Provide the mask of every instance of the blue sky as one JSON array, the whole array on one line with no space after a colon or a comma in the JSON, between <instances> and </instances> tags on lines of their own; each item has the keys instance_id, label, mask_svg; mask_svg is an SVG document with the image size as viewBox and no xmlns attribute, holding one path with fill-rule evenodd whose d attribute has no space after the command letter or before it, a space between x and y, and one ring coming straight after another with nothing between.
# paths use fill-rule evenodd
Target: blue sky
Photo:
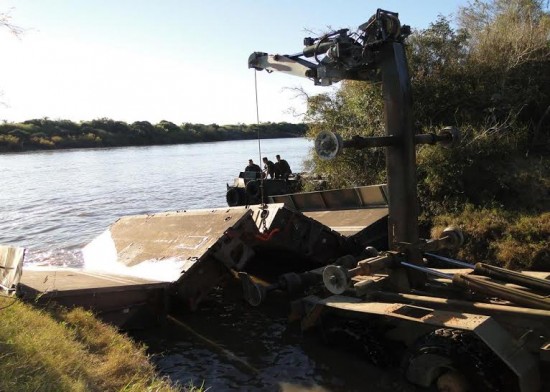
<instances>
[{"instance_id":1,"label":"blue sky","mask_svg":"<svg viewBox=\"0 0 550 392\"><path fill-rule=\"evenodd\" d=\"M125 121L147 120L154 123L164 119L179 124L183 122L229 124L256 122L254 71L247 68L247 60L250 53L257 51L272 53L295 53L301 51L303 38L333 28L355 28L364 22L379 8L399 12L402 23L417 28L425 28L440 15L452 15L466 0L373 1L369 0L339 2L301 0L257 1L233 0L188 1L164 0L151 1L137 0L0 0L0 12L10 12L13 23L27 29L19 39L0 29L0 46L2 53L0 64L0 102L0 120L17 121L45 117L78 121L104 117ZM322 92L324 88L312 86L312 82L287 75L259 72L258 79L260 121L301 121L289 111L303 112L305 105L289 88L302 87L311 94Z\"/></svg>"}]
</instances>

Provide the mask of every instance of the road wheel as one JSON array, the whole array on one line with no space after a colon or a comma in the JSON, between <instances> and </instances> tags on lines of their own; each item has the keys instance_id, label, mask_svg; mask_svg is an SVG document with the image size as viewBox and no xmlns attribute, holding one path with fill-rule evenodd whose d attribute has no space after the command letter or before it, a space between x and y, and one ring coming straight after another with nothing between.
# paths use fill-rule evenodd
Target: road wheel
<instances>
[{"instance_id":1,"label":"road wheel","mask_svg":"<svg viewBox=\"0 0 550 392\"><path fill-rule=\"evenodd\" d=\"M246 195L248 199L248 204L252 204L260 199L260 182L258 181L251 181L247 183L246 188Z\"/></svg>"},{"instance_id":2,"label":"road wheel","mask_svg":"<svg viewBox=\"0 0 550 392\"><path fill-rule=\"evenodd\" d=\"M371 327L365 322L359 320L349 319L330 319L323 322L323 331L324 337L327 343L336 345L348 352L351 352L379 367L385 368L391 366L392 362L392 351L386 346L385 341L375 328Z\"/></svg>"},{"instance_id":3,"label":"road wheel","mask_svg":"<svg viewBox=\"0 0 550 392\"><path fill-rule=\"evenodd\" d=\"M449 329L439 329L420 339L410 351L404 362L404 366L407 379L414 384L428 388L433 391L444 392L475 392L518 391L512 384L504 386L502 382L504 376L511 372L488 347L472 333L464 331Z\"/></svg>"},{"instance_id":4,"label":"road wheel","mask_svg":"<svg viewBox=\"0 0 550 392\"><path fill-rule=\"evenodd\" d=\"M437 378L435 386L439 392L467 392L471 390L469 383L464 374L458 371L452 370L448 370L442 374Z\"/></svg>"},{"instance_id":5,"label":"road wheel","mask_svg":"<svg viewBox=\"0 0 550 392\"><path fill-rule=\"evenodd\" d=\"M229 188L226 194L226 201L228 205L230 207L243 205L244 201L244 199L239 188Z\"/></svg>"}]
</instances>

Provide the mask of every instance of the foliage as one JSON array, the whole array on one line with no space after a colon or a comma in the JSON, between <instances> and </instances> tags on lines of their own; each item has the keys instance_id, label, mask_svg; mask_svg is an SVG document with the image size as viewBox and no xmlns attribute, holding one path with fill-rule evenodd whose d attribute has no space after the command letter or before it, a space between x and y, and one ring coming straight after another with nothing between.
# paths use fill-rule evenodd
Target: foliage
<instances>
[{"instance_id":1,"label":"foliage","mask_svg":"<svg viewBox=\"0 0 550 392\"><path fill-rule=\"evenodd\" d=\"M550 130L550 16L545 7L545 0L494 0L486 3L478 0L466 8L460 8L459 21L463 29L467 29L471 35L470 50L471 63L478 67L485 93L484 100L493 104L485 109L500 123L511 116L515 116L522 122L530 126L531 145L548 147Z\"/></svg>"},{"instance_id":2,"label":"foliage","mask_svg":"<svg viewBox=\"0 0 550 392\"><path fill-rule=\"evenodd\" d=\"M315 138L318 133L324 130L336 131L345 139L358 134L364 136L379 136L384 134L384 124L382 114L382 103L380 86L351 81L345 81L340 89L331 94L321 94L309 98L307 117L310 122L307 135L311 138ZM369 151L357 150L345 150L343 154L333 161L322 161L314 154L310 155L309 167L314 171L322 174L328 181L331 187L341 187L362 185L366 183L374 183L383 182L385 177L383 170L385 164L384 149L374 149Z\"/></svg>"},{"instance_id":3,"label":"foliage","mask_svg":"<svg viewBox=\"0 0 550 392\"><path fill-rule=\"evenodd\" d=\"M0 12L0 28L5 28L12 34L16 36L20 36L22 34L24 30L19 26L13 24L11 14L11 10L7 12Z\"/></svg>"},{"instance_id":4,"label":"foliage","mask_svg":"<svg viewBox=\"0 0 550 392\"><path fill-rule=\"evenodd\" d=\"M138 347L128 338L120 334L112 327L97 321L90 312L79 309L70 310L53 308L48 311L38 310L15 299L2 296L0 300L0 358L2 362L0 369L0 390L17 392L32 391L173 391L180 390L158 376L146 355L143 347Z\"/></svg>"},{"instance_id":5,"label":"foliage","mask_svg":"<svg viewBox=\"0 0 550 392\"><path fill-rule=\"evenodd\" d=\"M492 134L499 138L516 139L518 143L510 143L510 151L517 156L531 152L533 144L548 151L550 115L545 114L550 106L550 16L541 9L542 5L536 1L495 1L489 3L476 1L470 8L461 9L461 28L456 31L451 28L448 20L441 17L426 30L417 31L408 39L408 57L414 101L413 107L416 131L446 125L457 125L467 129L467 141L464 146L484 142L485 135ZM337 131L344 137L352 135L370 136L382 133L382 100L378 85L347 82L336 92L309 98L307 118L310 123L308 136L314 138L322 128ZM349 158L350 166L342 172L350 172L352 177L364 184L373 177L369 172L366 177L354 172L366 166ZM532 35L520 34L516 35L504 34L505 29L523 29L527 23ZM470 22L487 7L494 10L479 23ZM369 158L357 153L354 158L368 160L366 164L372 172L381 170L381 166L372 166ZM486 41L493 29L500 42L493 47ZM330 169L314 160L314 168L319 172ZM511 49L507 52L501 51L506 38ZM523 18L514 18L520 8Z\"/></svg>"},{"instance_id":6,"label":"foliage","mask_svg":"<svg viewBox=\"0 0 550 392\"><path fill-rule=\"evenodd\" d=\"M8 123L0 124L0 152L9 152L46 149L128 146L173 144L218 141L253 139L258 137L267 138L295 137L304 136L306 131L306 124L276 123L268 123L249 125L234 125L220 126L216 124L209 125L184 123L180 126L166 120L154 125L147 121L138 121L131 124L106 118L97 119L77 123L67 120L53 120L45 118L28 120L21 123Z\"/></svg>"},{"instance_id":7,"label":"foliage","mask_svg":"<svg viewBox=\"0 0 550 392\"><path fill-rule=\"evenodd\" d=\"M417 127L445 124L453 124L457 121L468 119L472 114L472 108L476 108L477 83L464 78L469 68L467 47L469 35L465 30L455 31L450 27L448 20L440 16L438 20L430 25L428 29L421 31L417 31L409 37L407 49L414 102L414 115ZM479 111L473 109L474 114Z\"/></svg>"},{"instance_id":8,"label":"foliage","mask_svg":"<svg viewBox=\"0 0 550 392\"><path fill-rule=\"evenodd\" d=\"M550 250L548 246L548 238L550 238L550 212L539 214L521 214L496 208L477 208L468 204L460 213L439 215L434 220L432 235L436 237L446 227L452 225L460 227L465 231L465 244L454 256L473 262L481 262L494 263L508 268L519 269L532 269L550 271Z\"/></svg>"},{"instance_id":9,"label":"foliage","mask_svg":"<svg viewBox=\"0 0 550 392\"><path fill-rule=\"evenodd\" d=\"M419 146L417 152L419 195L422 212L421 221L426 227L438 219L437 215L462 217L468 207L500 212L495 216L502 217L511 210L538 220L550 207L550 16L541 0L476 0L458 10L458 28L454 29L447 18L441 16L425 30L417 30L408 38L406 46L413 97L414 130L418 133L437 133L442 126L451 125L461 128L462 140L458 147L450 150L437 146ZM313 138L324 128L336 132L345 140L354 135L367 136L383 134L383 103L379 85L355 82L344 82L339 89L331 93L309 98L307 120L309 124L308 137ZM364 151L345 150L341 157L327 163L311 155L309 162L312 172L325 176L330 188L383 182L385 177L384 153L377 148ZM482 237L471 236L470 252L477 257L503 257L509 250L482 241ZM533 247L530 254L535 263L540 256L550 264L548 252L538 253ZM506 238L513 230L510 222L502 221L502 233ZM519 261L510 261L510 266L522 266ZM491 254L481 255L478 248L487 250ZM488 231L493 230L488 221L484 220ZM507 260L521 260L510 255Z\"/></svg>"},{"instance_id":10,"label":"foliage","mask_svg":"<svg viewBox=\"0 0 550 392\"><path fill-rule=\"evenodd\" d=\"M547 212L542 214L534 216L521 216L509 226L503 239L496 244L497 257L506 267L520 269L530 268L530 269L550 271L550 265L547 260L550 260L550 249L548 245L548 238L550 238L550 213Z\"/></svg>"},{"instance_id":11,"label":"foliage","mask_svg":"<svg viewBox=\"0 0 550 392\"><path fill-rule=\"evenodd\" d=\"M513 152L524 149L527 133L524 128L517 127L503 132L479 132L472 128L462 128L463 138L459 147L451 149L429 146L420 147L417 155L419 188L418 190L423 213L428 217L447 212L460 212L464 204L471 203L477 206L497 206L508 210L542 212L550 210L550 201L548 194L550 187L550 157L545 155L527 156Z\"/></svg>"}]
</instances>

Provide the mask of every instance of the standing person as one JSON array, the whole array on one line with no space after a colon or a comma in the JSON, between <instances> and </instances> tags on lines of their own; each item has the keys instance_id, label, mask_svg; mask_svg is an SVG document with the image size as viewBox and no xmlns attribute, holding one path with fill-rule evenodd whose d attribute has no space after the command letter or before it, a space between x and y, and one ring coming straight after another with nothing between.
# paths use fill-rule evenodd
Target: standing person
<instances>
[{"instance_id":1,"label":"standing person","mask_svg":"<svg viewBox=\"0 0 550 392\"><path fill-rule=\"evenodd\" d=\"M291 168L290 167L287 161L283 159L281 159L280 155L276 155L277 163L274 165L276 165L275 170L277 178L287 179L290 174L292 174Z\"/></svg>"},{"instance_id":2,"label":"standing person","mask_svg":"<svg viewBox=\"0 0 550 392\"><path fill-rule=\"evenodd\" d=\"M264 169L264 171L272 180L275 176L275 164L266 157L263 157Z\"/></svg>"},{"instance_id":3,"label":"standing person","mask_svg":"<svg viewBox=\"0 0 550 392\"><path fill-rule=\"evenodd\" d=\"M256 172L261 173L262 171L262 169L258 165L254 163L252 159L249 159L248 164L249 165L245 167L245 172L248 171Z\"/></svg>"}]
</instances>

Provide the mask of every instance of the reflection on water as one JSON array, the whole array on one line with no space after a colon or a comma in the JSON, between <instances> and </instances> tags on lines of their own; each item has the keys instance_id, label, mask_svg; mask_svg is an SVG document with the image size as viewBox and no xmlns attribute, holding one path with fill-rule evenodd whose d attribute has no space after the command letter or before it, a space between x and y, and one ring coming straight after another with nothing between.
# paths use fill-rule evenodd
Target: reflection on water
<instances>
[{"instance_id":1,"label":"reflection on water","mask_svg":"<svg viewBox=\"0 0 550 392\"><path fill-rule=\"evenodd\" d=\"M192 381L195 386L203 384L213 391L334 391L350 391L411 392L416 390L404 381L397 369L382 369L374 367L365 358L350 355L337 347L330 347L322 343L318 335L302 335L298 324L289 324L285 311L265 307L252 308L240 301L228 301L223 299L219 289L194 313L177 316L177 321L168 323L163 330L141 332L140 338L147 340L153 360L161 371L173 380L185 383Z\"/></svg>"}]
</instances>

